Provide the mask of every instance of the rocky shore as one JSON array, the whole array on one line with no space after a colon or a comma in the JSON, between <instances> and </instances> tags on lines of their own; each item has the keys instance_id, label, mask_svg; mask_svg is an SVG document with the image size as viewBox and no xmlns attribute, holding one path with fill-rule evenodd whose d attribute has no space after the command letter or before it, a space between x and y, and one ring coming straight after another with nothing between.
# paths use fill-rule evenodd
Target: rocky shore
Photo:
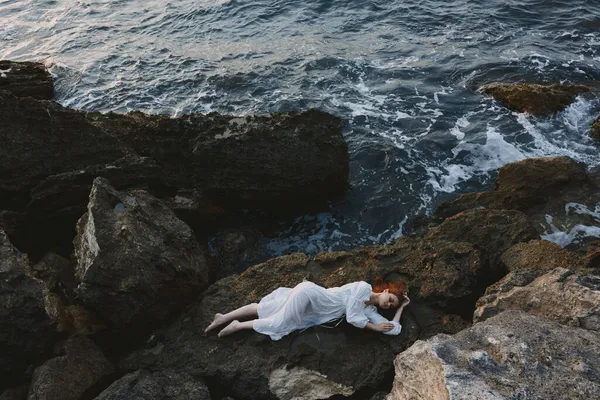
<instances>
[{"instance_id":1,"label":"rocky shore","mask_svg":"<svg viewBox=\"0 0 600 400\"><path fill-rule=\"evenodd\" d=\"M0 399L237 399L600 399L600 241L588 232L600 232L600 174L566 157L525 160L501 167L493 191L465 194L439 206L433 215L412 223L412 233L389 244L310 256L300 253L262 261L252 250L266 220L285 218L322 207L327 201L343 195L348 181L348 150L341 134L342 120L318 110L244 118L214 114L174 118L141 114L98 114L67 109L52 101L52 80L41 64L0 62L6 74L0 84L0 210ZM203 331L215 314L255 301L280 286L293 287L305 278L328 288L359 280L406 281L412 301L402 318L402 335L390 336L359 330L344 322L335 328L315 326L275 341L251 331L220 339ZM551 96L563 107L585 88L533 88L520 108L530 112L532 105L522 105L544 93L544 112L553 112ZM212 250L207 249L207 236L218 236ZM481 91L499 96L499 84ZM253 265L237 274L239 260Z\"/></svg>"}]
</instances>

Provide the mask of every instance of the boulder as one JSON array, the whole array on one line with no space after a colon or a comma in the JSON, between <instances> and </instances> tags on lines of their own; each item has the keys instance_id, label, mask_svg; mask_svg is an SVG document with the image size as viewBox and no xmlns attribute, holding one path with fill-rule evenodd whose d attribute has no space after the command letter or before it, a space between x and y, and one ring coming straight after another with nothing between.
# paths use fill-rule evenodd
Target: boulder
<instances>
[{"instance_id":1,"label":"boulder","mask_svg":"<svg viewBox=\"0 0 600 400\"><path fill-rule=\"evenodd\" d=\"M211 400L210 394L202 379L193 378L191 375L185 372L167 369L161 371L153 372L146 370L140 370L127 374L113 383L100 394L95 400L127 400L131 399L142 400Z\"/></svg>"},{"instance_id":2,"label":"boulder","mask_svg":"<svg viewBox=\"0 0 600 400\"><path fill-rule=\"evenodd\" d=\"M466 399L480 400L495 399L591 399L600 397L600 358L596 356L600 351L600 335L588 330L566 326L518 311L506 311L453 336L438 335L426 341L419 341L406 351L398 355L394 363L396 372L393 388L387 399L417 399L421 400Z\"/></svg>"},{"instance_id":3,"label":"boulder","mask_svg":"<svg viewBox=\"0 0 600 400\"><path fill-rule=\"evenodd\" d=\"M241 209L265 212L272 216L289 215L325 207L329 201L343 193L347 188L349 161L347 146L342 136L342 119L323 112L312 109L301 113L280 113L269 116L241 117L218 115L188 115L178 118L134 112L125 115L92 113L68 109L54 102L16 96L0 89L0 141L5 144L0 148L0 225L19 247L38 258L50 249L57 249L67 256L71 250L72 227L84 211L93 179L99 176L110 180L117 189L140 188L160 198L170 198L179 193L199 193L191 213L186 211L194 228L204 233L214 234L225 212L233 213Z\"/></svg>"},{"instance_id":4,"label":"boulder","mask_svg":"<svg viewBox=\"0 0 600 400\"><path fill-rule=\"evenodd\" d=\"M28 400L79 400L85 392L93 387L104 379L108 379L115 371L113 366L96 345L89 339L85 337L74 337L56 346L56 357L49 360L35 370L29 390Z\"/></svg>"},{"instance_id":5,"label":"boulder","mask_svg":"<svg viewBox=\"0 0 600 400\"><path fill-rule=\"evenodd\" d=\"M373 392L390 374L394 355L405 348L416 339L418 329L407 312L402 321L404 332L399 336L389 336L360 330L344 322L335 328L313 327L301 332L295 332L278 341L251 331L241 333L221 339L213 335L207 336L202 332L216 312L224 312L258 300L279 286L293 287L311 273L307 267L309 259L306 255L296 254L273 259L249 269L240 275L227 277L212 285L205 293L203 298L190 306L186 312L166 330L158 333L148 347L133 354L120 364L125 371L141 368L170 368L187 371L195 377L207 377L214 387L218 387L224 394L238 399L276 399L307 398L322 399L337 395L347 396L362 391ZM333 282L348 279L362 271L348 270L346 275L337 268L314 278Z\"/></svg>"},{"instance_id":6,"label":"boulder","mask_svg":"<svg viewBox=\"0 0 600 400\"><path fill-rule=\"evenodd\" d=\"M513 111L524 112L538 116L551 115L564 109L575 100L576 96L589 93L591 89L584 85L558 84L545 85L529 83L492 83L484 85L480 89L481 91L499 100L508 108Z\"/></svg>"},{"instance_id":7,"label":"boulder","mask_svg":"<svg viewBox=\"0 0 600 400\"><path fill-rule=\"evenodd\" d=\"M7 91L18 97L30 97L42 100L51 100L53 97L53 82L51 74L47 71L43 63L33 62L14 62L6 60L0 60L0 91Z\"/></svg>"},{"instance_id":8,"label":"boulder","mask_svg":"<svg viewBox=\"0 0 600 400\"><path fill-rule=\"evenodd\" d=\"M513 285L507 285L502 281L489 287L483 297L478 300L473 319L474 322L483 321L505 310L518 309L559 323L595 331L600 331L600 277L583 273L577 273L564 268L556 268L540 276L531 282L521 286ZM505 277L506 281L512 281L512 277Z\"/></svg>"},{"instance_id":9,"label":"boulder","mask_svg":"<svg viewBox=\"0 0 600 400\"><path fill-rule=\"evenodd\" d=\"M27 369L42 360L49 352L56 337L52 324L54 322L47 309L50 305L49 294L48 290L42 281L33 277L27 256L20 252L10 243L6 234L0 228L0 379L0 390L19 383L32 372Z\"/></svg>"},{"instance_id":10,"label":"boulder","mask_svg":"<svg viewBox=\"0 0 600 400\"><path fill-rule=\"evenodd\" d=\"M455 220L444 222L437 233L425 238L402 237L390 245L366 247L352 251L320 253L313 257L302 254L283 256L249 268L241 274L221 279L207 289L202 298L196 301L167 329L159 331L145 348L130 355L119 366L125 371L170 368L186 371L196 377L207 377L209 383L237 399L253 399L328 398L335 395L365 397L373 394L390 379L393 357L420 337L429 337L439 332L455 333L470 324L455 314L459 312L471 316L475 301L494 278L495 272L491 269L486 250L498 251L520 240L529 240L532 227L524 223L519 212L505 213L484 210L457 215ZM402 317L403 333L398 336L389 336L357 329L344 322L334 329L313 327L303 332L295 332L278 341L272 341L267 337L251 331L243 332L221 339L213 335L205 336L203 330L218 312L227 312L243 305L255 302L279 287L293 287L307 278L326 287L333 287L360 280L376 283L380 279L391 281L402 279L407 282L413 302ZM487 221L488 227L480 226L473 235L450 232L461 219ZM452 240L473 240L476 244Z\"/></svg>"},{"instance_id":11,"label":"boulder","mask_svg":"<svg viewBox=\"0 0 600 400\"><path fill-rule=\"evenodd\" d=\"M600 201L600 182L598 174L586 171L585 164L576 162L567 157L551 157L549 158L528 159L506 165L499 170L494 190L485 192L464 194L451 201L438 206L432 218L438 222L458 213L473 208L482 208L500 210L517 210L524 213L543 239L552 241L563 247L569 245L576 247L583 244L586 236L600 235L600 218L594 209Z\"/></svg>"},{"instance_id":12,"label":"boulder","mask_svg":"<svg viewBox=\"0 0 600 400\"><path fill-rule=\"evenodd\" d=\"M584 267L585 262L578 254L564 249L554 243L544 240L533 240L529 242L517 243L502 254L501 259L502 263L506 266L509 271L529 268L543 270L549 270L557 268L576 269Z\"/></svg>"},{"instance_id":13,"label":"boulder","mask_svg":"<svg viewBox=\"0 0 600 400\"><path fill-rule=\"evenodd\" d=\"M77 235L74 244L77 261L75 275L78 282L77 293L80 300L89 308L111 323L113 328L124 333L146 332L165 320L198 295L208 285L208 266L203 252L200 248L191 229L177 217L164 203L142 190L120 192L111 187L106 179L96 178L92 187L87 213L82 216L77 226Z\"/></svg>"},{"instance_id":14,"label":"boulder","mask_svg":"<svg viewBox=\"0 0 600 400\"><path fill-rule=\"evenodd\" d=\"M598 117L593 123L590 130L590 135L593 139L598 140L600 140L600 117Z\"/></svg>"}]
</instances>

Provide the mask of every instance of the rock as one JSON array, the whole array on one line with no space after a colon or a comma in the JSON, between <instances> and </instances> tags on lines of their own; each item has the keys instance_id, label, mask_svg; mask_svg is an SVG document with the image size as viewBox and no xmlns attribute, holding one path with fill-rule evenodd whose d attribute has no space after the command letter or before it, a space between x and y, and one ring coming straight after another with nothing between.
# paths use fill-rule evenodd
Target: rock
<instances>
[{"instance_id":1,"label":"rock","mask_svg":"<svg viewBox=\"0 0 600 400\"><path fill-rule=\"evenodd\" d=\"M210 235L214 234L221 221L226 215L226 211L223 207L207 198L201 191L193 189L189 190L178 190L175 196L163 199L168 206L173 210L180 219L188 224L193 229L206 235ZM215 227L213 230L209 227Z\"/></svg>"},{"instance_id":2,"label":"rock","mask_svg":"<svg viewBox=\"0 0 600 400\"><path fill-rule=\"evenodd\" d=\"M537 233L524 214L518 211L510 210L498 210L472 209L460 213L447 219L440 225L431 229L424 237L425 241L435 244L446 241L453 242L463 241L473 244L480 248L485 248L495 273L503 275L497 260L511 246L518 243L536 238Z\"/></svg>"},{"instance_id":3,"label":"rock","mask_svg":"<svg viewBox=\"0 0 600 400\"><path fill-rule=\"evenodd\" d=\"M528 268L544 270L548 270L560 267L570 269L578 269L584 267L584 261L577 254L564 249L554 243L544 240L534 240L524 243L519 243L511 247L501 255L501 262L511 271Z\"/></svg>"},{"instance_id":4,"label":"rock","mask_svg":"<svg viewBox=\"0 0 600 400\"><path fill-rule=\"evenodd\" d=\"M505 310L517 309L564 324L600 332L600 277L586 274L578 274L564 268L556 268L540 276L526 285L509 287L500 282L489 287L483 297L479 299L473 320L477 322L485 320ZM509 276L506 280L512 280Z\"/></svg>"},{"instance_id":5,"label":"rock","mask_svg":"<svg viewBox=\"0 0 600 400\"><path fill-rule=\"evenodd\" d=\"M71 251L72 227L84 211L93 178L100 176L109 179L117 189L141 188L160 198L175 198L174 206L179 207L176 193L200 193L192 207L193 227L205 234L215 233L224 214L234 213L240 209L267 212L272 216L294 216L301 212L326 207L328 201L342 194L347 188L349 155L342 134L341 118L313 109L302 113L284 113L261 117L240 117L217 115L189 115L179 118L145 114L137 112L124 115L92 113L68 109L54 102L18 97L0 89L0 120L5 121L0 132L0 141L5 144L0 148L0 225L19 247L38 258L50 249L58 249L65 255Z\"/></svg>"},{"instance_id":6,"label":"rock","mask_svg":"<svg viewBox=\"0 0 600 400\"><path fill-rule=\"evenodd\" d=\"M590 136L594 139L596 140L600 140L600 117L598 117L593 123L590 130Z\"/></svg>"},{"instance_id":7,"label":"rock","mask_svg":"<svg viewBox=\"0 0 600 400\"><path fill-rule=\"evenodd\" d=\"M394 363L396 374L392 391L387 399L433 399L437 400L450 399L591 399L600 397L600 358L596 357L600 349L600 336L595 332L561 325L518 311L506 311L453 336L439 335L426 341L419 341L406 351L398 355Z\"/></svg>"},{"instance_id":8,"label":"rock","mask_svg":"<svg viewBox=\"0 0 600 400\"><path fill-rule=\"evenodd\" d=\"M49 252L44 255L41 260L32 267L33 272L37 278L45 282L47 287L52 290L56 287L59 282L68 281L70 284L73 280L73 274L71 265L69 260L53 252Z\"/></svg>"},{"instance_id":9,"label":"rock","mask_svg":"<svg viewBox=\"0 0 600 400\"><path fill-rule=\"evenodd\" d=\"M126 375L114 382L98 396L94 400L127 400L131 399L144 400L211 400L210 394L202 379L196 379L185 372L167 369L162 371L154 372L143 370L138 370Z\"/></svg>"},{"instance_id":10,"label":"rock","mask_svg":"<svg viewBox=\"0 0 600 400\"><path fill-rule=\"evenodd\" d=\"M508 108L513 111L524 112L537 116L550 115L562 110L574 101L576 96L591 92L589 87L582 85L560 84L543 85L528 83L490 83L481 87L480 90L489 95L499 100Z\"/></svg>"},{"instance_id":11,"label":"rock","mask_svg":"<svg viewBox=\"0 0 600 400\"><path fill-rule=\"evenodd\" d=\"M33 62L14 62L6 60L0 60L0 91L4 90L9 92L18 97L30 97L42 100L51 100L53 97L53 83L51 75L46 69L43 63Z\"/></svg>"},{"instance_id":12,"label":"rock","mask_svg":"<svg viewBox=\"0 0 600 400\"><path fill-rule=\"evenodd\" d=\"M13 388L7 389L0 393L0 400L27 400L28 387L27 385L23 385Z\"/></svg>"},{"instance_id":13,"label":"rock","mask_svg":"<svg viewBox=\"0 0 600 400\"><path fill-rule=\"evenodd\" d=\"M109 378L114 372L114 367L91 340L85 337L74 337L57 346L56 352L58 356L47 361L35 370L29 391L28 400L78 400L89 389L103 380Z\"/></svg>"},{"instance_id":14,"label":"rock","mask_svg":"<svg viewBox=\"0 0 600 400\"><path fill-rule=\"evenodd\" d=\"M228 229L217 234L210 243L211 250L210 254L212 261L211 275L215 281L235 273L240 273L250 266L266 261L269 257L261 253L259 246L263 238L259 231L250 227L237 229Z\"/></svg>"},{"instance_id":15,"label":"rock","mask_svg":"<svg viewBox=\"0 0 600 400\"><path fill-rule=\"evenodd\" d=\"M53 321L46 309L50 306L49 293L43 282L33 277L27 257L12 246L4 232L0 228L0 379L0 390L18 384L29 373L28 369L44 358L48 353L56 336L52 325Z\"/></svg>"},{"instance_id":16,"label":"rock","mask_svg":"<svg viewBox=\"0 0 600 400\"><path fill-rule=\"evenodd\" d=\"M324 112L312 109L302 113L279 113L268 116L242 117L225 116L214 113L206 115L187 115L178 119L135 112L123 115L115 114L88 114L90 123L118 137L139 155L152 158L164 169L172 187L201 189L204 195L214 203L227 208L259 208L273 212L287 213L291 210L310 208L344 192L347 186L349 160L347 146L341 135L342 120Z\"/></svg>"},{"instance_id":17,"label":"rock","mask_svg":"<svg viewBox=\"0 0 600 400\"><path fill-rule=\"evenodd\" d=\"M592 241L588 243L588 245L585 249L585 253L583 256L583 260L585 267L595 269L600 269L600 240L595 240L597 241Z\"/></svg>"},{"instance_id":18,"label":"rock","mask_svg":"<svg viewBox=\"0 0 600 400\"><path fill-rule=\"evenodd\" d=\"M166 330L158 333L148 347L129 356L120 366L126 371L141 368L171 368L187 371L195 377L210 376L212 385L238 400L249 399L288 399L293 397L323 399L336 395L350 395L358 391L373 391L384 381L391 371L394 354L402 350L415 340L418 330L408 313L402 319L404 331L400 336L389 336L360 330L344 322L334 329L315 327L288 335L279 341L273 341L266 336L253 332L243 332L230 338L220 339L213 335L207 336L202 332L216 312L228 311L261 298L277 286L295 286L310 272L306 269L309 257L297 254L277 258L249 269L240 275L231 276L218 281L206 291L203 298L190 306L185 313ZM337 269L329 276L323 275L321 281L334 280ZM349 271L345 278L350 278L356 271Z\"/></svg>"},{"instance_id":19,"label":"rock","mask_svg":"<svg viewBox=\"0 0 600 400\"><path fill-rule=\"evenodd\" d=\"M205 257L189 227L177 218L166 205L146 192L139 190L120 192L111 187L108 181L98 177L94 182L87 211L78 223L74 244L77 263L75 274L79 284L76 292L85 305L113 324L114 328L124 333L133 331L146 332L171 316L200 293L208 285L208 268Z\"/></svg>"},{"instance_id":20,"label":"rock","mask_svg":"<svg viewBox=\"0 0 600 400\"><path fill-rule=\"evenodd\" d=\"M434 220L441 221L457 213L474 208L482 208L500 210L518 210L525 214L542 238L556 243L563 247L569 245L574 248L583 244L586 235L596 234L600 227L600 220L594 210L600 199L599 177L587 171L584 164L575 162L567 157L551 157L549 158L528 159L510 164L500 168L494 190L480 193L467 193L450 202L439 205L434 214Z\"/></svg>"},{"instance_id":21,"label":"rock","mask_svg":"<svg viewBox=\"0 0 600 400\"><path fill-rule=\"evenodd\" d=\"M454 333L470 324L447 310L457 310L471 317L475 301L494 278L486 252L488 248L498 252L520 240L529 240L531 229L524 221L520 212L481 211L467 212L441 224L438 231L423 239L403 237L389 245L369 247L345 252L321 253L311 257L301 254L283 256L252 267L240 274L221 279L207 289L202 298L191 304L170 327L157 333L146 348L132 354L121 363L121 368L128 371L144 368L173 368L187 371L194 376L210 376L212 385L239 400L259 398L328 398L332 396L353 396L372 394L384 383L391 372L391 359L419 337L428 337L438 332ZM293 333L278 341L272 341L267 337L254 332L243 332L229 338L219 339L213 335L205 336L203 330L217 312L225 312L259 300L278 287L293 287L307 278L328 288L359 280L374 282L379 279L392 280L404 279L408 284L413 302L402 317L403 333L399 336L388 336L359 330L344 322L334 329L313 327L301 333ZM472 234L452 230L457 229L462 219L481 221ZM454 240L472 240L475 244Z\"/></svg>"}]
</instances>

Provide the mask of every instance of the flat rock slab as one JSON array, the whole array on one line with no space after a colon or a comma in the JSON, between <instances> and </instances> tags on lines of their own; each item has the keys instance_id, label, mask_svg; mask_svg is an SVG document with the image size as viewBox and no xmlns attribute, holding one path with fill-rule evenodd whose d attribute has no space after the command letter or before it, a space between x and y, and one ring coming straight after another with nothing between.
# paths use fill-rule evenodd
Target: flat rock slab
<instances>
[{"instance_id":1,"label":"flat rock slab","mask_svg":"<svg viewBox=\"0 0 600 400\"><path fill-rule=\"evenodd\" d=\"M453 336L439 335L426 341L418 341L409 349L397 357L394 363L396 374L392 391L387 399L441 400L560 399L579 399L586 400L600 398L600 335L596 332L561 325L518 311L506 311Z\"/></svg>"},{"instance_id":2,"label":"flat rock slab","mask_svg":"<svg viewBox=\"0 0 600 400\"><path fill-rule=\"evenodd\" d=\"M514 280L512 273L486 290L486 294L478 300L476 310L474 314L474 322L479 322L491 317L505 310L517 309L564 324L600 332L600 277L595 275L579 273L563 268L557 268L543 274L528 284L520 286L511 284Z\"/></svg>"}]
</instances>

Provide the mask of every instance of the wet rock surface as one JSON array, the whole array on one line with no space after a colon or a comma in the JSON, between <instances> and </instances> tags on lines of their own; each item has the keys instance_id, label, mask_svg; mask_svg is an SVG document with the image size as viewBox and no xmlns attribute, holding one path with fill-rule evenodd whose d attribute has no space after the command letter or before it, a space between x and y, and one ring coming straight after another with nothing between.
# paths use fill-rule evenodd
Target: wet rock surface
<instances>
[{"instance_id":1,"label":"wet rock surface","mask_svg":"<svg viewBox=\"0 0 600 400\"><path fill-rule=\"evenodd\" d=\"M74 244L77 263L75 274L78 282L77 293L85 305L113 324L113 328L123 332L146 331L168 318L175 311L200 294L208 283L208 268L205 257L196 240L191 229L184 223L163 203L146 192L139 190L120 192L111 187L106 179L96 178L92 189L87 213L81 218L77 226L77 235Z\"/></svg>"},{"instance_id":2,"label":"wet rock surface","mask_svg":"<svg viewBox=\"0 0 600 400\"><path fill-rule=\"evenodd\" d=\"M153 372L146 370L140 370L130 373L115 381L94 400L127 400L131 399L144 400L211 400L210 394L202 379L193 378L189 373L167 369L159 372Z\"/></svg>"},{"instance_id":3,"label":"wet rock surface","mask_svg":"<svg viewBox=\"0 0 600 400\"><path fill-rule=\"evenodd\" d=\"M18 97L30 97L41 100L51 100L53 97L53 81L51 75L46 69L43 63L33 62L14 62L6 60L0 60L0 91L4 90Z\"/></svg>"},{"instance_id":4,"label":"wet rock surface","mask_svg":"<svg viewBox=\"0 0 600 400\"><path fill-rule=\"evenodd\" d=\"M71 251L68 244L72 239L72 226L84 211L93 178L106 177L117 189L140 188L162 198L173 198L178 192L201 193L200 200L186 210L195 229L213 234L216 230L224 213L238 209L260 210L274 216L293 216L308 210L320 209L347 189L349 159L347 145L342 138L342 119L317 110L274 114L270 116L243 117L227 116L214 113L207 115L188 115L178 118L133 112L125 115L90 113L65 108L54 102L19 96L16 89L14 94L0 87L0 120L5 121L0 128L0 139L4 144L0 150L0 225L23 250L32 253L59 248L65 256ZM23 82L36 82L29 71L30 63L14 63L11 74L22 77Z\"/></svg>"},{"instance_id":5,"label":"wet rock surface","mask_svg":"<svg viewBox=\"0 0 600 400\"><path fill-rule=\"evenodd\" d=\"M576 96L589 93L591 89L583 85L559 84L544 85L529 83L490 83L481 87L480 90L489 95L501 101L505 106L511 110L519 112L526 112L536 116L547 115L551 115L559 111L561 111L574 101Z\"/></svg>"},{"instance_id":6,"label":"wet rock surface","mask_svg":"<svg viewBox=\"0 0 600 400\"><path fill-rule=\"evenodd\" d=\"M584 236L590 232L595 233L600 227L600 218L595 211L600 199L600 191L597 174L588 172L584 164L578 163L567 157L552 157L546 158L528 159L506 165L500 169L494 190L485 192L464 194L452 201L439 205L433 216L434 220L440 221L466 209L481 208L503 210L517 210L524 213L543 239L550 240L564 247L570 244L575 248L585 243Z\"/></svg>"},{"instance_id":7,"label":"wet rock surface","mask_svg":"<svg viewBox=\"0 0 600 400\"><path fill-rule=\"evenodd\" d=\"M27 256L19 252L10 242L6 234L0 228L0 378L0 389L12 386L16 384L31 372L30 368L45 357L51 348L55 335L52 325L53 321L46 310L48 303L48 291L43 282L33 277Z\"/></svg>"},{"instance_id":8,"label":"wet rock surface","mask_svg":"<svg viewBox=\"0 0 600 400\"><path fill-rule=\"evenodd\" d=\"M76 400L81 398L84 393L114 373L114 367L91 340L85 337L74 337L64 342L59 344L55 350L57 357L50 359L34 371L29 391L28 400Z\"/></svg>"},{"instance_id":9,"label":"wet rock surface","mask_svg":"<svg viewBox=\"0 0 600 400\"><path fill-rule=\"evenodd\" d=\"M600 337L596 332L565 326L517 311L506 311L498 315L461 332L453 336L439 335L427 341L420 341L395 359L396 378L389 399L496 399L519 398L548 399L587 399L600 397L600 359L596 356L600 350Z\"/></svg>"},{"instance_id":10,"label":"wet rock surface","mask_svg":"<svg viewBox=\"0 0 600 400\"><path fill-rule=\"evenodd\" d=\"M486 291L485 295L478 300L473 320L479 322L498 314L505 310L521 310L534 315L563 324L595 331L600 331L600 277L591 274L579 273L563 268L556 268L540 276L525 285L507 285L506 282L514 282L514 278L509 275L499 282L489 287Z\"/></svg>"}]
</instances>

